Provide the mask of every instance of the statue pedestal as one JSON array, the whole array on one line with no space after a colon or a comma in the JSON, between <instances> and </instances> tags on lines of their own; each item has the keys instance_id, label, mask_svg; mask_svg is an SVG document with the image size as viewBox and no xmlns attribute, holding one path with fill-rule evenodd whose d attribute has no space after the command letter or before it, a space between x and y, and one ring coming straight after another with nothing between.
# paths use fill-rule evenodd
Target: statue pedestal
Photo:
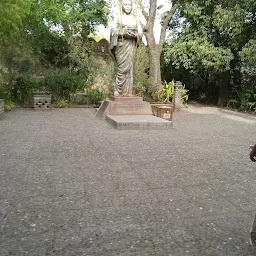
<instances>
[{"instance_id":1,"label":"statue pedestal","mask_svg":"<svg viewBox=\"0 0 256 256\"><path fill-rule=\"evenodd\" d=\"M143 101L143 99L139 97L113 97L110 101L110 99L103 101L96 114L96 117L104 118L117 129L121 130L130 129L148 130L149 129L168 129L172 127L172 121L168 121L155 116L153 114L151 106L148 102Z\"/></svg>"},{"instance_id":2,"label":"statue pedestal","mask_svg":"<svg viewBox=\"0 0 256 256\"><path fill-rule=\"evenodd\" d=\"M143 98L141 97L134 97L136 96L126 97L114 96L110 99L113 101L118 102L130 102L128 103L136 102L134 103L139 102L143 102Z\"/></svg>"},{"instance_id":3,"label":"statue pedestal","mask_svg":"<svg viewBox=\"0 0 256 256\"><path fill-rule=\"evenodd\" d=\"M105 100L101 105L98 110L96 114L96 117L104 118L108 115L153 115L152 108L151 110L151 105L147 102L143 101L143 99L139 97L113 97L112 100Z\"/></svg>"},{"instance_id":4,"label":"statue pedestal","mask_svg":"<svg viewBox=\"0 0 256 256\"><path fill-rule=\"evenodd\" d=\"M119 130L158 130L169 129L173 127L173 125L172 121L168 121L152 115L108 115L107 114L106 119L115 128Z\"/></svg>"}]
</instances>

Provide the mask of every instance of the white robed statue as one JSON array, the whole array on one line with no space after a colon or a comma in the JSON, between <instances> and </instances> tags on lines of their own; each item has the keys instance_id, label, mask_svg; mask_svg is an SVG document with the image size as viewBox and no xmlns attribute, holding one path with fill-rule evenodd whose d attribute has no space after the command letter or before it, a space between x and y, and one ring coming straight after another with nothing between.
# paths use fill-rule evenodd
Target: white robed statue
<instances>
[{"instance_id":1,"label":"white robed statue","mask_svg":"<svg viewBox=\"0 0 256 256\"><path fill-rule=\"evenodd\" d=\"M136 57L136 52L138 44L141 38L141 33L139 32L139 28L136 16L133 12L133 5L132 0L121 0L120 5L120 11L115 19L115 20L111 29L110 40L110 49L117 63L117 69L114 88L114 96L123 96L128 97L132 96L133 78L133 73L134 65Z\"/></svg>"}]
</instances>

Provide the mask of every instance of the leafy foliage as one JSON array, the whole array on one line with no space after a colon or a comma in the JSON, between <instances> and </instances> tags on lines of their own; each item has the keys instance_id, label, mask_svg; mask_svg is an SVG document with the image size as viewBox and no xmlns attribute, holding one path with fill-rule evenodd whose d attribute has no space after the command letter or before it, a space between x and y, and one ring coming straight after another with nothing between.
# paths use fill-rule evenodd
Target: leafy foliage
<instances>
[{"instance_id":1,"label":"leafy foliage","mask_svg":"<svg viewBox=\"0 0 256 256\"><path fill-rule=\"evenodd\" d=\"M24 17L28 14L30 10L31 0L1 0L0 3L0 36L1 40L0 47L3 46L1 43L5 45L10 37L12 37L17 33L18 33L23 23L23 21Z\"/></svg>"},{"instance_id":2,"label":"leafy foliage","mask_svg":"<svg viewBox=\"0 0 256 256\"><path fill-rule=\"evenodd\" d=\"M91 105L99 105L101 101L105 99L107 96L107 95L103 93L103 92L96 88L97 89L89 89L86 91L86 95L88 98L90 106Z\"/></svg>"},{"instance_id":3,"label":"leafy foliage","mask_svg":"<svg viewBox=\"0 0 256 256\"><path fill-rule=\"evenodd\" d=\"M13 99L21 104L30 104L32 99L33 94L39 89L39 81L28 73L24 73L22 74L16 78L16 80L13 86L12 93L12 97Z\"/></svg>"},{"instance_id":4,"label":"leafy foliage","mask_svg":"<svg viewBox=\"0 0 256 256\"><path fill-rule=\"evenodd\" d=\"M65 100L69 100L72 94L76 93L78 91L84 90L83 89L85 85L84 77L80 75L77 73L71 72L65 69L53 69L55 70L50 70L45 73L45 87L48 91L52 93L53 97L53 101L57 101L57 102L63 99Z\"/></svg>"},{"instance_id":5,"label":"leafy foliage","mask_svg":"<svg viewBox=\"0 0 256 256\"><path fill-rule=\"evenodd\" d=\"M67 100L62 99L62 101L61 99L58 103L57 101L56 107L59 108L67 108L69 104L69 101Z\"/></svg>"},{"instance_id":6,"label":"leafy foliage","mask_svg":"<svg viewBox=\"0 0 256 256\"><path fill-rule=\"evenodd\" d=\"M174 80L172 80L172 81L168 83L165 80L164 82L164 86L160 92L159 91L159 95L160 101L162 101L166 103L170 103L172 101L170 101L173 97L175 89L175 87Z\"/></svg>"},{"instance_id":7,"label":"leafy foliage","mask_svg":"<svg viewBox=\"0 0 256 256\"><path fill-rule=\"evenodd\" d=\"M4 111L10 111L16 108L16 104L14 102L10 101L5 101L4 104Z\"/></svg>"},{"instance_id":8,"label":"leafy foliage","mask_svg":"<svg viewBox=\"0 0 256 256\"><path fill-rule=\"evenodd\" d=\"M255 1L249 0L234 1L228 0L223 1L209 0L205 1L195 0L193 1L183 1L183 4L179 6L175 22L169 23L173 33L165 46L164 53L164 58L165 62L164 69L168 73L168 77L174 77L186 83L192 95L195 95L195 99L204 94L209 101L210 97L214 98L216 103L222 104L234 89L239 90L242 88L251 87L248 77L255 73L255 68L256 52L255 48L256 30L256 6Z\"/></svg>"},{"instance_id":9,"label":"leafy foliage","mask_svg":"<svg viewBox=\"0 0 256 256\"><path fill-rule=\"evenodd\" d=\"M254 110L256 113L256 94L251 90L238 90L240 91L235 91L236 96L234 99L230 99L227 104L227 108L228 107L236 108L242 111Z\"/></svg>"},{"instance_id":10,"label":"leafy foliage","mask_svg":"<svg viewBox=\"0 0 256 256\"><path fill-rule=\"evenodd\" d=\"M134 82L133 93L138 96L143 98L148 101L152 101L153 99L153 95L155 91L155 89L153 85L152 80L149 76L149 71L150 63L149 52L147 47L143 45L140 45L137 51L135 66L134 73Z\"/></svg>"},{"instance_id":11,"label":"leafy foliage","mask_svg":"<svg viewBox=\"0 0 256 256\"><path fill-rule=\"evenodd\" d=\"M106 0L66 0L58 0L54 1L50 0L39 1L35 0L1 0L0 5L0 70L4 76L3 83L5 90L5 97L12 99L21 103L28 103L30 96L37 85L43 89L44 85L53 93L55 100L65 99L69 99L70 95L84 88L93 70L90 65L89 59L90 55L90 50L87 35L95 30L95 26L99 24L107 24L108 7ZM36 80L32 77L43 77L45 74L45 83L36 84ZM24 60L32 64L25 71L23 67Z\"/></svg>"},{"instance_id":12,"label":"leafy foliage","mask_svg":"<svg viewBox=\"0 0 256 256\"><path fill-rule=\"evenodd\" d=\"M183 86L181 90L181 106L184 107L189 98L189 95L188 94L189 90L184 87L186 86Z\"/></svg>"},{"instance_id":13,"label":"leafy foliage","mask_svg":"<svg viewBox=\"0 0 256 256\"><path fill-rule=\"evenodd\" d=\"M255 70L256 68L256 38L248 41L239 53L241 58L243 62L247 64L247 66Z\"/></svg>"},{"instance_id":14,"label":"leafy foliage","mask_svg":"<svg viewBox=\"0 0 256 256\"><path fill-rule=\"evenodd\" d=\"M164 81L164 85L162 89L159 92L159 97L160 101L162 101L166 103L168 103L172 102L175 92L175 83L173 79L172 81L168 83L169 82ZM185 86L182 86L181 91L181 106L184 107L189 97L188 92L189 90L186 89Z\"/></svg>"},{"instance_id":15,"label":"leafy foliage","mask_svg":"<svg viewBox=\"0 0 256 256\"><path fill-rule=\"evenodd\" d=\"M179 38L179 39L174 41L169 45L165 47L165 58L166 62L172 61L172 65L176 66L177 69L181 66L193 73L197 73L203 71L213 71L220 72L228 70L230 62L233 58L233 56L230 49L219 47L215 47L214 45L203 38L201 38L195 34L184 36Z\"/></svg>"}]
</instances>

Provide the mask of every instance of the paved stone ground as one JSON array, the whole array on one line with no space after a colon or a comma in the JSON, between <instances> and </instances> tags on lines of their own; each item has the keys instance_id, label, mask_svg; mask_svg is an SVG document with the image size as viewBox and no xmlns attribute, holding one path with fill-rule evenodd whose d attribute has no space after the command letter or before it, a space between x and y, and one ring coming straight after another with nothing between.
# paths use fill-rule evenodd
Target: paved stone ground
<instances>
[{"instance_id":1,"label":"paved stone ground","mask_svg":"<svg viewBox=\"0 0 256 256\"><path fill-rule=\"evenodd\" d=\"M107 122L95 118L93 109L54 109L46 112L18 109L5 115L0 122L0 255L29 255L33 256L50 255L82 256L97 255L113 255L234 256L256 255L249 246L249 232L256 210L256 165L249 161L248 145L256 143L256 117L210 107L191 106L175 115L174 128L164 131L120 131L113 129Z\"/></svg>"}]
</instances>

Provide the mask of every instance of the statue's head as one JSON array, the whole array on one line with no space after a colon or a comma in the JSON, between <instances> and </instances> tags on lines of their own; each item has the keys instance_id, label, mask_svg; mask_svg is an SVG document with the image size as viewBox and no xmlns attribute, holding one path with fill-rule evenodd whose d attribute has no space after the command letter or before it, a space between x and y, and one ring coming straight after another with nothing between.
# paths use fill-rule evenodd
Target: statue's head
<instances>
[{"instance_id":1,"label":"statue's head","mask_svg":"<svg viewBox=\"0 0 256 256\"><path fill-rule=\"evenodd\" d=\"M132 0L121 0L121 3L122 9L126 14L130 14L132 10Z\"/></svg>"}]
</instances>

